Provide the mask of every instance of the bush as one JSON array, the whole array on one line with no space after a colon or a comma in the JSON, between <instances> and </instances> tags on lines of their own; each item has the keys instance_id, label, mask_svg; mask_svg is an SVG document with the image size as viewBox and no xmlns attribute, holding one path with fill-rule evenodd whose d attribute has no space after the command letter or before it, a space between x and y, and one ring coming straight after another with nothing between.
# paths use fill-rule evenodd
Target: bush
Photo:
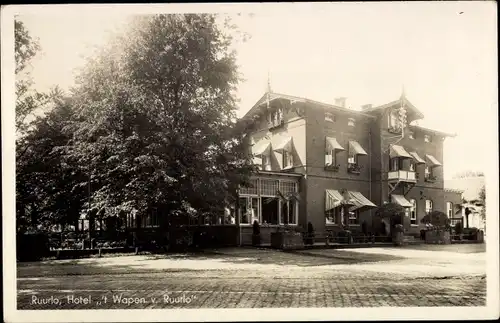
<instances>
[{"instance_id":1,"label":"bush","mask_svg":"<svg viewBox=\"0 0 500 323\"><path fill-rule=\"evenodd\" d=\"M455 235L456 233L458 235L463 234L463 225L461 221L457 222L454 228L455 232Z\"/></svg>"},{"instance_id":2,"label":"bush","mask_svg":"<svg viewBox=\"0 0 500 323\"><path fill-rule=\"evenodd\" d=\"M16 247L17 251L16 254L17 260L22 261L36 261L42 258L50 255L50 243L49 238L46 234L40 233L33 234L18 234Z\"/></svg>"},{"instance_id":3,"label":"bush","mask_svg":"<svg viewBox=\"0 0 500 323\"><path fill-rule=\"evenodd\" d=\"M427 214L422 218L421 223L426 224L430 224L437 229L448 229L450 226L450 220L446 214L440 211L434 211L429 214Z\"/></svg>"}]
</instances>

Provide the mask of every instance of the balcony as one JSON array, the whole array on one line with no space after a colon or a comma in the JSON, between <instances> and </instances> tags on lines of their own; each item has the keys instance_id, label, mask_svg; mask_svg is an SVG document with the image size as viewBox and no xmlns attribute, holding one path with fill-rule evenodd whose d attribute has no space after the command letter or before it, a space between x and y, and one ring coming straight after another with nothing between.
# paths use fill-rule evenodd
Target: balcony
<instances>
[{"instance_id":1,"label":"balcony","mask_svg":"<svg viewBox=\"0 0 500 323\"><path fill-rule=\"evenodd\" d=\"M388 174L388 180L393 181L416 183L416 173L413 171L400 170L396 171L389 171Z\"/></svg>"},{"instance_id":2,"label":"balcony","mask_svg":"<svg viewBox=\"0 0 500 323\"><path fill-rule=\"evenodd\" d=\"M268 122L269 131L270 130L272 130L280 127L284 125L284 121L282 118L281 120L277 120L270 122Z\"/></svg>"}]
</instances>

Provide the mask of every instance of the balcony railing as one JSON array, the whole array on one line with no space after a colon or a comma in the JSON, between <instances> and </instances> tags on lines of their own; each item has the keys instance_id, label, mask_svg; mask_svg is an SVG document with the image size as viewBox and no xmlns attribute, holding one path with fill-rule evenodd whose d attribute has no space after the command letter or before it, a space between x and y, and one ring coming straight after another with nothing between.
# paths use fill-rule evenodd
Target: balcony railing
<instances>
[{"instance_id":1,"label":"balcony railing","mask_svg":"<svg viewBox=\"0 0 500 323\"><path fill-rule=\"evenodd\" d=\"M282 120L276 120L269 122L268 121L268 126L270 130L273 129L280 127L284 125L284 119L280 119Z\"/></svg>"},{"instance_id":2,"label":"balcony railing","mask_svg":"<svg viewBox=\"0 0 500 323\"><path fill-rule=\"evenodd\" d=\"M397 171L392 171L388 172L388 179L391 180L396 180L410 182L416 182L416 175L414 171L399 170Z\"/></svg>"}]
</instances>

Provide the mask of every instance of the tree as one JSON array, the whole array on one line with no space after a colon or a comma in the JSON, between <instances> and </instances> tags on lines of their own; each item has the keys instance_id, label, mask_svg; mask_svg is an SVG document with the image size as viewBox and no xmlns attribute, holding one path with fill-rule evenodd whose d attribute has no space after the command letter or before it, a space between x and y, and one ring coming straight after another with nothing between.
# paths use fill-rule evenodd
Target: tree
<instances>
[{"instance_id":1,"label":"tree","mask_svg":"<svg viewBox=\"0 0 500 323\"><path fill-rule=\"evenodd\" d=\"M480 213L482 219L485 220L486 212L486 197L485 186L483 185L479 193L479 199L482 206Z\"/></svg>"},{"instance_id":2,"label":"tree","mask_svg":"<svg viewBox=\"0 0 500 323\"><path fill-rule=\"evenodd\" d=\"M55 107L47 115L36 118L24 136L18 140L16 147L16 211L17 227L19 232L34 231L47 229L54 225L76 225L86 190L85 187L76 188L72 187L85 176L78 171L78 166L65 158L65 151L60 148L66 146L70 138L64 129L71 123L74 114L70 100L60 97L55 103Z\"/></svg>"},{"instance_id":3,"label":"tree","mask_svg":"<svg viewBox=\"0 0 500 323\"><path fill-rule=\"evenodd\" d=\"M34 113L38 109L44 106L50 101L51 95L45 94L32 89L33 81L29 69L32 59L36 56L40 49L40 45L38 40L31 37L23 22L15 19L15 27L14 31L15 41L15 60L16 64L15 69L16 78L15 82L16 94L15 118L16 132L22 134L28 127L26 122L28 117Z\"/></svg>"},{"instance_id":4,"label":"tree","mask_svg":"<svg viewBox=\"0 0 500 323\"><path fill-rule=\"evenodd\" d=\"M223 212L228 196L234 198L237 188L250 174L253 167L243 142L243 125L235 121L236 100L234 91L239 81L234 53L229 50L232 39L216 20L216 16L206 14L188 15L155 15L138 18L131 22L130 29L118 36L96 56L91 58L79 76L77 85L73 90L74 104L82 119L67 130L74 135L66 147L67 157L78 163L80 172L90 174L91 200L83 206L96 214L117 210L137 210L140 216L151 207L156 207L168 223L169 216L194 210L196 214ZM89 181L84 179L77 186L86 185Z\"/></svg>"},{"instance_id":5,"label":"tree","mask_svg":"<svg viewBox=\"0 0 500 323\"><path fill-rule=\"evenodd\" d=\"M438 229L448 229L450 225L450 220L447 215L443 212L439 211L432 211L431 213L427 214L421 219L421 223L426 224L430 224L434 227Z\"/></svg>"},{"instance_id":6,"label":"tree","mask_svg":"<svg viewBox=\"0 0 500 323\"><path fill-rule=\"evenodd\" d=\"M387 203L379 207L375 213L376 216L381 218L385 218L389 219L391 224L393 225L398 224L403 224L402 220L405 215L405 208L398 204L394 203Z\"/></svg>"}]
</instances>

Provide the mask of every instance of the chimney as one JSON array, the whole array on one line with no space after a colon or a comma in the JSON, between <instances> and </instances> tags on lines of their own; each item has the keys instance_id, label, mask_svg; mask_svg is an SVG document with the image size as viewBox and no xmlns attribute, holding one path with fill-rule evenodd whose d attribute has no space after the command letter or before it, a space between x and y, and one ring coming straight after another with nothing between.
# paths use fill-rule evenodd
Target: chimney
<instances>
[{"instance_id":1,"label":"chimney","mask_svg":"<svg viewBox=\"0 0 500 323\"><path fill-rule=\"evenodd\" d=\"M366 105L362 105L361 108L362 110L371 109L373 105L371 104L364 104Z\"/></svg>"},{"instance_id":2,"label":"chimney","mask_svg":"<svg viewBox=\"0 0 500 323\"><path fill-rule=\"evenodd\" d=\"M335 98L335 105L340 107L345 108L346 106L346 98L344 97L338 97L340 98Z\"/></svg>"}]
</instances>

